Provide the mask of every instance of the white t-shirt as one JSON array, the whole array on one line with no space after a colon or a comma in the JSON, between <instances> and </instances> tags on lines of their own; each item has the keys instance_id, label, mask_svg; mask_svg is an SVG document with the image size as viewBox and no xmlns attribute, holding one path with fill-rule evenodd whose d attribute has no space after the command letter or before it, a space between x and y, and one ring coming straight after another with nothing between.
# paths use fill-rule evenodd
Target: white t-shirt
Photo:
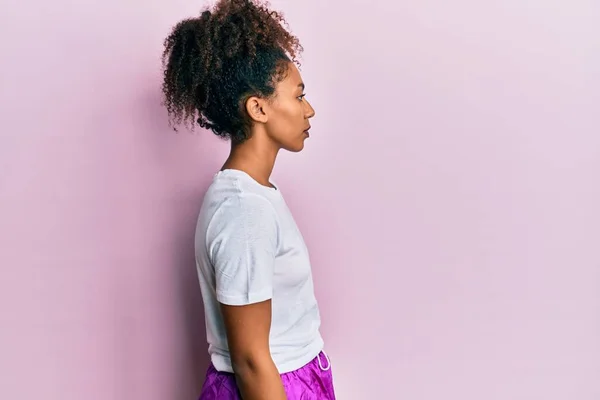
<instances>
[{"instance_id":1,"label":"white t-shirt","mask_svg":"<svg viewBox=\"0 0 600 400\"><path fill-rule=\"evenodd\" d=\"M290 372L304 366L318 355L324 344L320 332L320 315L314 292L309 254L301 234L278 188L267 187L259 183L243 171L228 169L216 173L205 195L198 219L195 241L196 265L205 309L207 337L212 363L218 371L233 372L228 347L226 333L219 303L230 305L245 305L272 299L272 317L270 335L270 347L271 355L280 373Z\"/></svg>"}]
</instances>

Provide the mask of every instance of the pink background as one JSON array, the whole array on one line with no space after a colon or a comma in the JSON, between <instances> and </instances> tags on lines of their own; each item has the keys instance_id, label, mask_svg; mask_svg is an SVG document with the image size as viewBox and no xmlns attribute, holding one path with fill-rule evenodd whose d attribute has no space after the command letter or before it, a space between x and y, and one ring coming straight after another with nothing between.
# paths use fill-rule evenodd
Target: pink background
<instances>
[{"instance_id":1,"label":"pink background","mask_svg":"<svg viewBox=\"0 0 600 400\"><path fill-rule=\"evenodd\" d=\"M302 71L316 115L304 153L281 153L274 177L283 190L310 247L324 331L341 400L392 399L429 400L599 400L600 396L600 105L600 6L593 0L417 1L304 1L274 1L305 46ZM160 103L160 57L163 39L177 20L197 13L203 3L192 1L3 1L0 29L2 60L0 64L0 305L0 398L60 400L195 400L207 362L201 303L193 262L193 230L203 191L227 154L228 146L206 132L172 134Z\"/></svg>"}]
</instances>

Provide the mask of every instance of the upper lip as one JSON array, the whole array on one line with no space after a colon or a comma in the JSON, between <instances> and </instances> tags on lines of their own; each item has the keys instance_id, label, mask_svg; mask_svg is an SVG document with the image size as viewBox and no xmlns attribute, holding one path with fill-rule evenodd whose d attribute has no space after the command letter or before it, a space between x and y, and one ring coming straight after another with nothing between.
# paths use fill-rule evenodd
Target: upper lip
<instances>
[{"instance_id":1,"label":"upper lip","mask_svg":"<svg viewBox=\"0 0 600 400\"><path fill-rule=\"evenodd\" d=\"M311 128L310 124L307 129L304 130L307 131L311 129Z\"/></svg>"}]
</instances>

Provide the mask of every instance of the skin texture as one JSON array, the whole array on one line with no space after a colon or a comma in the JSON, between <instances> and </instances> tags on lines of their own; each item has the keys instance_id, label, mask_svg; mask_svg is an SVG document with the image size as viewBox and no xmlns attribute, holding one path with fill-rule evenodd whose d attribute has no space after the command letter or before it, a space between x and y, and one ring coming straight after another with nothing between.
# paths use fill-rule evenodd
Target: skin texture
<instances>
[{"instance_id":1,"label":"skin texture","mask_svg":"<svg viewBox=\"0 0 600 400\"><path fill-rule=\"evenodd\" d=\"M219 0L211 11L207 9L196 18L185 19L175 26L165 40L163 58L164 77L162 90L171 125L190 124L192 130L196 124L231 142L231 152L221 169L241 169L262 185L272 186L269 181L278 154L281 149L297 153L303 149L314 110L304 96L304 86L296 57L302 50L299 40L284 28L285 22L281 14L271 10L259 0ZM271 300L244 306L230 306L221 304L221 311L224 318L232 363L238 386L244 400L282 400L286 397L280 376L270 354L269 337L271 322Z\"/></svg>"}]
</instances>

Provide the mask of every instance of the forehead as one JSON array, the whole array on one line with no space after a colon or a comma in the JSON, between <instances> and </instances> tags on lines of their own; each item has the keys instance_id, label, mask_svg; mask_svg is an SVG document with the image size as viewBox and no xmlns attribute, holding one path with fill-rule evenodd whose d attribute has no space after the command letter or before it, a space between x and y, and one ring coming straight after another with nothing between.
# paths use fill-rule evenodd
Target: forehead
<instances>
[{"instance_id":1,"label":"forehead","mask_svg":"<svg viewBox=\"0 0 600 400\"><path fill-rule=\"evenodd\" d=\"M288 91L297 89L301 90L302 89L299 85L303 84L303 81L299 71L294 63L289 62L287 72L284 79L278 84L279 88L280 89Z\"/></svg>"}]
</instances>

